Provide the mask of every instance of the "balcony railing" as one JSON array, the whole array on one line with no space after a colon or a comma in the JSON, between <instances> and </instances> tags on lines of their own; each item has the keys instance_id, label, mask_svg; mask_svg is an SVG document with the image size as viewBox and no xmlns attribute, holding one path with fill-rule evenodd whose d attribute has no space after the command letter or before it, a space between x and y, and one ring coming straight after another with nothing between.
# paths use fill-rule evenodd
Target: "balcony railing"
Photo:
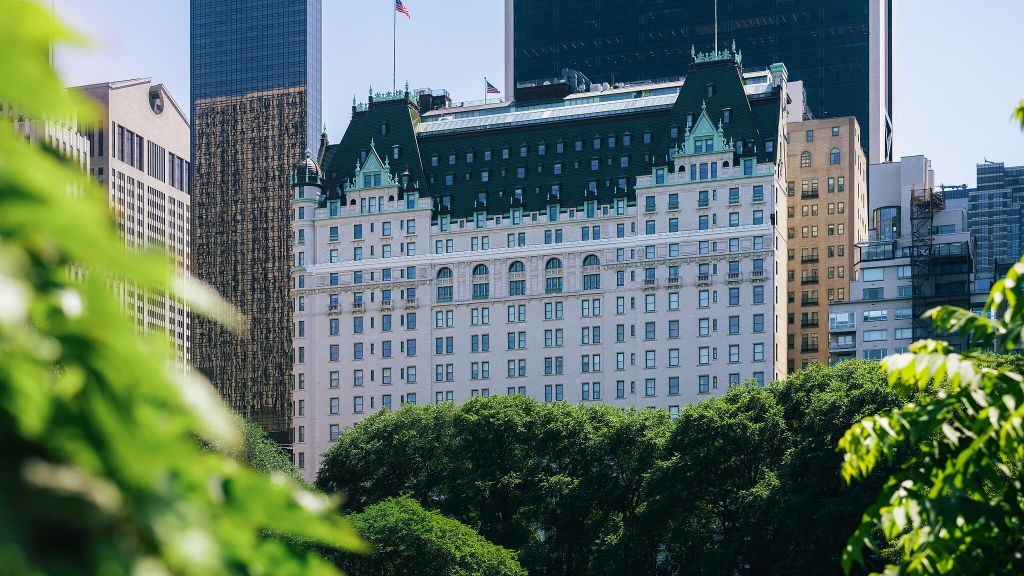
<instances>
[{"instance_id":1,"label":"balcony railing","mask_svg":"<svg viewBox=\"0 0 1024 576\"><path fill-rule=\"evenodd\" d=\"M801 306L819 306L819 298L805 298L801 300Z\"/></svg>"},{"instance_id":2,"label":"balcony railing","mask_svg":"<svg viewBox=\"0 0 1024 576\"><path fill-rule=\"evenodd\" d=\"M805 191L801 192L801 199L813 199L819 197L819 190L811 190L809 191Z\"/></svg>"},{"instance_id":3,"label":"balcony railing","mask_svg":"<svg viewBox=\"0 0 1024 576\"><path fill-rule=\"evenodd\" d=\"M816 254L811 256L802 256L801 259L801 263L815 263L819 262L819 258Z\"/></svg>"},{"instance_id":4,"label":"balcony railing","mask_svg":"<svg viewBox=\"0 0 1024 576\"><path fill-rule=\"evenodd\" d=\"M853 341L842 341L840 342L831 342L829 345L829 351L841 351L852 350L856 349L856 343Z\"/></svg>"},{"instance_id":5,"label":"balcony railing","mask_svg":"<svg viewBox=\"0 0 1024 576\"><path fill-rule=\"evenodd\" d=\"M362 311L364 308L364 303L362 302L353 302L353 306L352 304L353 311Z\"/></svg>"},{"instance_id":6,"label":"balcony railing","mask_svg":"<svg viewBox=\"0 0 1024 576\"><path fill-rule=\"evenodd\" d=\"M730 281L737 281L741 279L740 277L740 273L736 272L729 272L728 275L727 279Z\"/></svg>"},{"instance_id":7,"label":"balcony railing","mask_svg":"<svg viewBox=\"0 0 1024 576\"><path fill-rule=\"evenodd\" d=\"M678 210L679 208L679 203L678 201L674 202L670 201L669 203L668 201L668 210Z\"/></svg>"},{"instance_id":8,"label":"balcony railing","mask_svg":"<svg viewBox=\"0 0 1024 576\"><path fill-rule=\"evenodd\" d=\"M801 323L801 327L806 328L814 327L818 327L819 325L819 321L817 320L802 320Z\"/></svg>"},{"instance_id":9,"label":"balcony railing","mask_svg":"<svg viewBox=\"0 0 1024 576\"><path fill-rule=\"evenodd\" d=\"M667 279L668 284L679 284L680 282L680 277L676 276L669 276Z\"/></svg>"},{"instance_id":10,"label":"balcony railing","mask_svg":"<svg viewBox=\"0 0 1024 576\"><path fill-rule=\"evenodd\" d=\"M845 331L854 331L856 328L856 321L833 321L829 323L829 330L838 332Z\"/></svg>"},{"instance_id":11,"label":"balcony railing","mask_svg":"<svg viewBox=\"0 0 1024 576\"><path fill-rule=\"evenodd\" d=\"M656 286L657 282L657 280L653 278L645 278L643 282L644 287L649 287Z\"/></svg>"},{"instance_id":12,"label":"balcony railing","mask_svg":"<svg viewBox=\"0 0 1024 576\"><path fill-rule=\"evenodd\" d=\"M819 278L817 277L808 277L806 278L802 278L801 280L801 284L804 285L815 285L819 283Z\"/></svg>"},{"instance_id":13,"label":"balcony railing","mask_svg":"<svg viewBox=\"0 0 1024 576\"><path fill-rule=\"evenodd\" d=\"M801 345L801 352L807 353L808 352L819 352L819 346L815 344L809 344L807 345Z\"/></svg>"},{"instance_id":14,"label":"balcony railing","mask_svg":"<svg viewBox=\"0 0 1024 576\"><path fill-rule=\"evenodd\" d=\"M416 307L418 303L418 302L417 298L406 298L405 303L406 307Z\"/></svg>"}]
</instances>

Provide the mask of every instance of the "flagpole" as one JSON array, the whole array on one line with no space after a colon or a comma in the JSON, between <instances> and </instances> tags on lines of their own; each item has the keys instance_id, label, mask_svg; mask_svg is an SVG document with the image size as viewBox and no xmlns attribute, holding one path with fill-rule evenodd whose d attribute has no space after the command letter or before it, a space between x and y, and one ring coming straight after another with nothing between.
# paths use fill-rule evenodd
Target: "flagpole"
<instances>
[{"instance_id":1,"label":"flagpole","mask_svg":"<svg viewBox=\"0 0 1024 576\"><path fill-rule=\"evenodd\" d=\"M484 104L487 104L487 81L486 77L484 77L485 81L484 98Z\"/></svg>"},{"instance_id":2,"label":"flagpole","mask_svg":"<svg viewBox=\"0 0 1024 576\"><path fill-rule=\"evenodd\" d=\"M396 32L397 28L397 7L392 5L393 21L393 87L392 92L396 91L396 81L397 59L397 36Z\"/></svg>"}]
</instances>

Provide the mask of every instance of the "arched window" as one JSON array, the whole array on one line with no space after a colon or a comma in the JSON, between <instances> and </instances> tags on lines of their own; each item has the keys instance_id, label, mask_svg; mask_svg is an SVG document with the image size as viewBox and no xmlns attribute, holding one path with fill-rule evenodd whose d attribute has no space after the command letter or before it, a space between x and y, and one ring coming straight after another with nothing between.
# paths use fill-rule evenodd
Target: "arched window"
<instances>
[{"instance_id":1,"label":"arched window","mask_svg":"<svg viewBox=\"0 0 1024 576\"><path fill-rule=\"evenodd\" d=\"M557 270L563 268L561 260L557 258L551 258L546 261L545 268L547 270Z\"/></svg>"},{"instance_id":2,"label":"arched window","mask_svg":"<svg viewBox=\"0 0 1024 576\"><path fill-rule=\"evenodd\" d=\"M836 165L840 164L841 160L841 154L839 148L834 148L830 150L829 159L829 163L832 165Z\"/></svg>"},{"instance_id":3,"label":"arched window","mask_svg":"<svg viewBox=\"0 0 1024 576\"><path fill-rule=\"evenodd\" d=\"M452 268L444 267L439 269L437 273L437 278L442 279L453 278L453 273L451 269Z\"/></svg>"},{"instance_id":4,"label":"arched window","mask_svg":"<svg viewBox=\"0 0 1024 576\"><path fill-rule=\"evenodd\" d=\"M588 266L598 266L600 263L599 256L592 254L585 257L583 261L583 266L587 267Z\"/></svg>"},{"instance_id":5,"label":"arched window","mask_svg":"<svg viewBox=\"0 0 1024 576\"><path fill-rule=\"evenodd\" d=\"M479 264L473 268L472 275L473 275L472 294L472 299L485 299L489 297L489 283L486 277L489 272L487 265Z\"/></svg>"},{"instance_id":6,"label":"arched window","mask_svg":"<svg viewBox=\"0 0 1024 576\"><path fill-rule=\"evenodd\" d=\"M514 261L509 267L509 273L525 272L525 266L522 261Z\"/></svg>"},{"instance_id":7,"label":"arched window","mask_svg":"<svg viewBox=\"0 0 1024 576\"><path fill-rule=\"evenodd\" d=\"M803 151L800 156L800 167L811 167L811 155L809 151Z\"/></svg>"}]
</instances>

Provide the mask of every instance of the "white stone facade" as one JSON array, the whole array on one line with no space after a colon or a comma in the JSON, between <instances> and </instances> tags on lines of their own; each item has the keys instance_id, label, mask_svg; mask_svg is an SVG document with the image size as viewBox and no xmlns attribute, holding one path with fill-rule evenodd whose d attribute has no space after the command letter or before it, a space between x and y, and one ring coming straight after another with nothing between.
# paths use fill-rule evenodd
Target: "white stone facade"
<instances>
[{"instance_id":1,"label":"white stone facade","mask_svg":"<svg viewBox=\"0 0 1024 576\"><path fill-rule=\"evenodd\" d=\"M190 122L161 83L154 86L148 78L132 80L95 84L73 88L94 101L99 109L97 126L86 127L85 133L91 144L91 172L106 191L110 205L128 249L158 248L166 251L175 273L189 274L190 268L190 192L189 188ZM190 331L188 310L182 301L144 292L126 284L117 289L140 332L164 332L175 350L179 364L183 366L190 361Z\"/></svg>"},{"instance_id":2,"label":"white stone facade","mask_svg":"<svg viewBox=\"0 0 1024 576\"><path fill-rule=\"evenodd\" d=\"M294 458L309 479L317 472L322 454L341 431L377 409L404 403L462 402L475 395L523 394L542 401L603 402L624 407L660 407L676 413L683 405L725 393L731 383L752 379L762 383L784 376L786 361L785 161L758 164L751 158L729 167L735 152L703 115L692 134L714 140L714 152L676 154L673 172L664 167L637 179L635 203L623 196L604 206L592 201L554 213L519 213L454 221L432 216L432 200L403 192L388 167L372 152L346 188L346 206L335 200L317 206L318 187L299 187L293 205L295 235ZM784 139L779 138L779 158L786 159ZM716 178L706 169L714 163Z\"/></svg>"}]
</instances>

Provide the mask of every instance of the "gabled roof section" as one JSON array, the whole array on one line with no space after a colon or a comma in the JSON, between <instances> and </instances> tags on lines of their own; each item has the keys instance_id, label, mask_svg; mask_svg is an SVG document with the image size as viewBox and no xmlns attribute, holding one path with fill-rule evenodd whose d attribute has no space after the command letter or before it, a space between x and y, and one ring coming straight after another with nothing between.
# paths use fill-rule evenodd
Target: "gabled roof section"
<instances>
[{"instance_id":1,"label":"gabled roof section","mask_svg":"<svg viewBox=\"0 0 1024 576\"><path fill-rule=\"evenodd\" d=\"M379 155L387 158L392 170L399 172L409 171L414 182L423 182L423 165L414 128L419 121L419 115L414 105L406 99L395 99L374 101L372 97L366 105L354 106L351 121L339 144L327 146L322 166L326 175L328 191L342 186L353 174L353 168L366 151L368 156L371 149L379 151ZM397 145L398 158L394 157Z\"/></svg>"},{"instance_id":2,"label":"gabled roof section","mask_svg":"<svg viewBox=\"0 0 1024 576\"><path fill-rule=\"evenodd\" d=\"M716 128L707 113L706 104L702 104L701 113L692 128L687 128L683 141L675 151L674 156L685 156L708 153L735 152L733 142L725 138L721 120Z\"/></svg>"},{"instance_id":3,"label":"gabled roof section","mask_svg":"<svg viewBox=\"0 0 1024 576\"><path fill-rule=\"evenodd\" d=\"M756 98L748 97L744 88L742 72L738 58L719 58L696 59L676 101L657 149L659 154L654 163L666 163L668 151L678 149L684 140L689 119L694 125L703 113L713 125L722 124L723 138L736 144L736 150L740 149L740 141L744 142L742 156L751 156L756 149L757 162L774 161L775 153L765 153L764 141L777 139L778 115L780 110L779 89L775 88ZM674 126L678 137L672 138L671 133ZM726 122L725 113L726 109L729 117ZM772 122L772 110L776 113Z\"/></svg>"},{"instance_id":4,"label":"gabled roof section","mask_svg":"<svg viewBox=\"0 0 1024 576\"><path fill-rule=\"evenodd\" d=\"M345 186L345 191L398 186L397 177L392 173L388 158L382 161L376 150L373 139L371 139L370 147L364 162L357 161L354 176Z\"/></svg>"}]
</instances>

